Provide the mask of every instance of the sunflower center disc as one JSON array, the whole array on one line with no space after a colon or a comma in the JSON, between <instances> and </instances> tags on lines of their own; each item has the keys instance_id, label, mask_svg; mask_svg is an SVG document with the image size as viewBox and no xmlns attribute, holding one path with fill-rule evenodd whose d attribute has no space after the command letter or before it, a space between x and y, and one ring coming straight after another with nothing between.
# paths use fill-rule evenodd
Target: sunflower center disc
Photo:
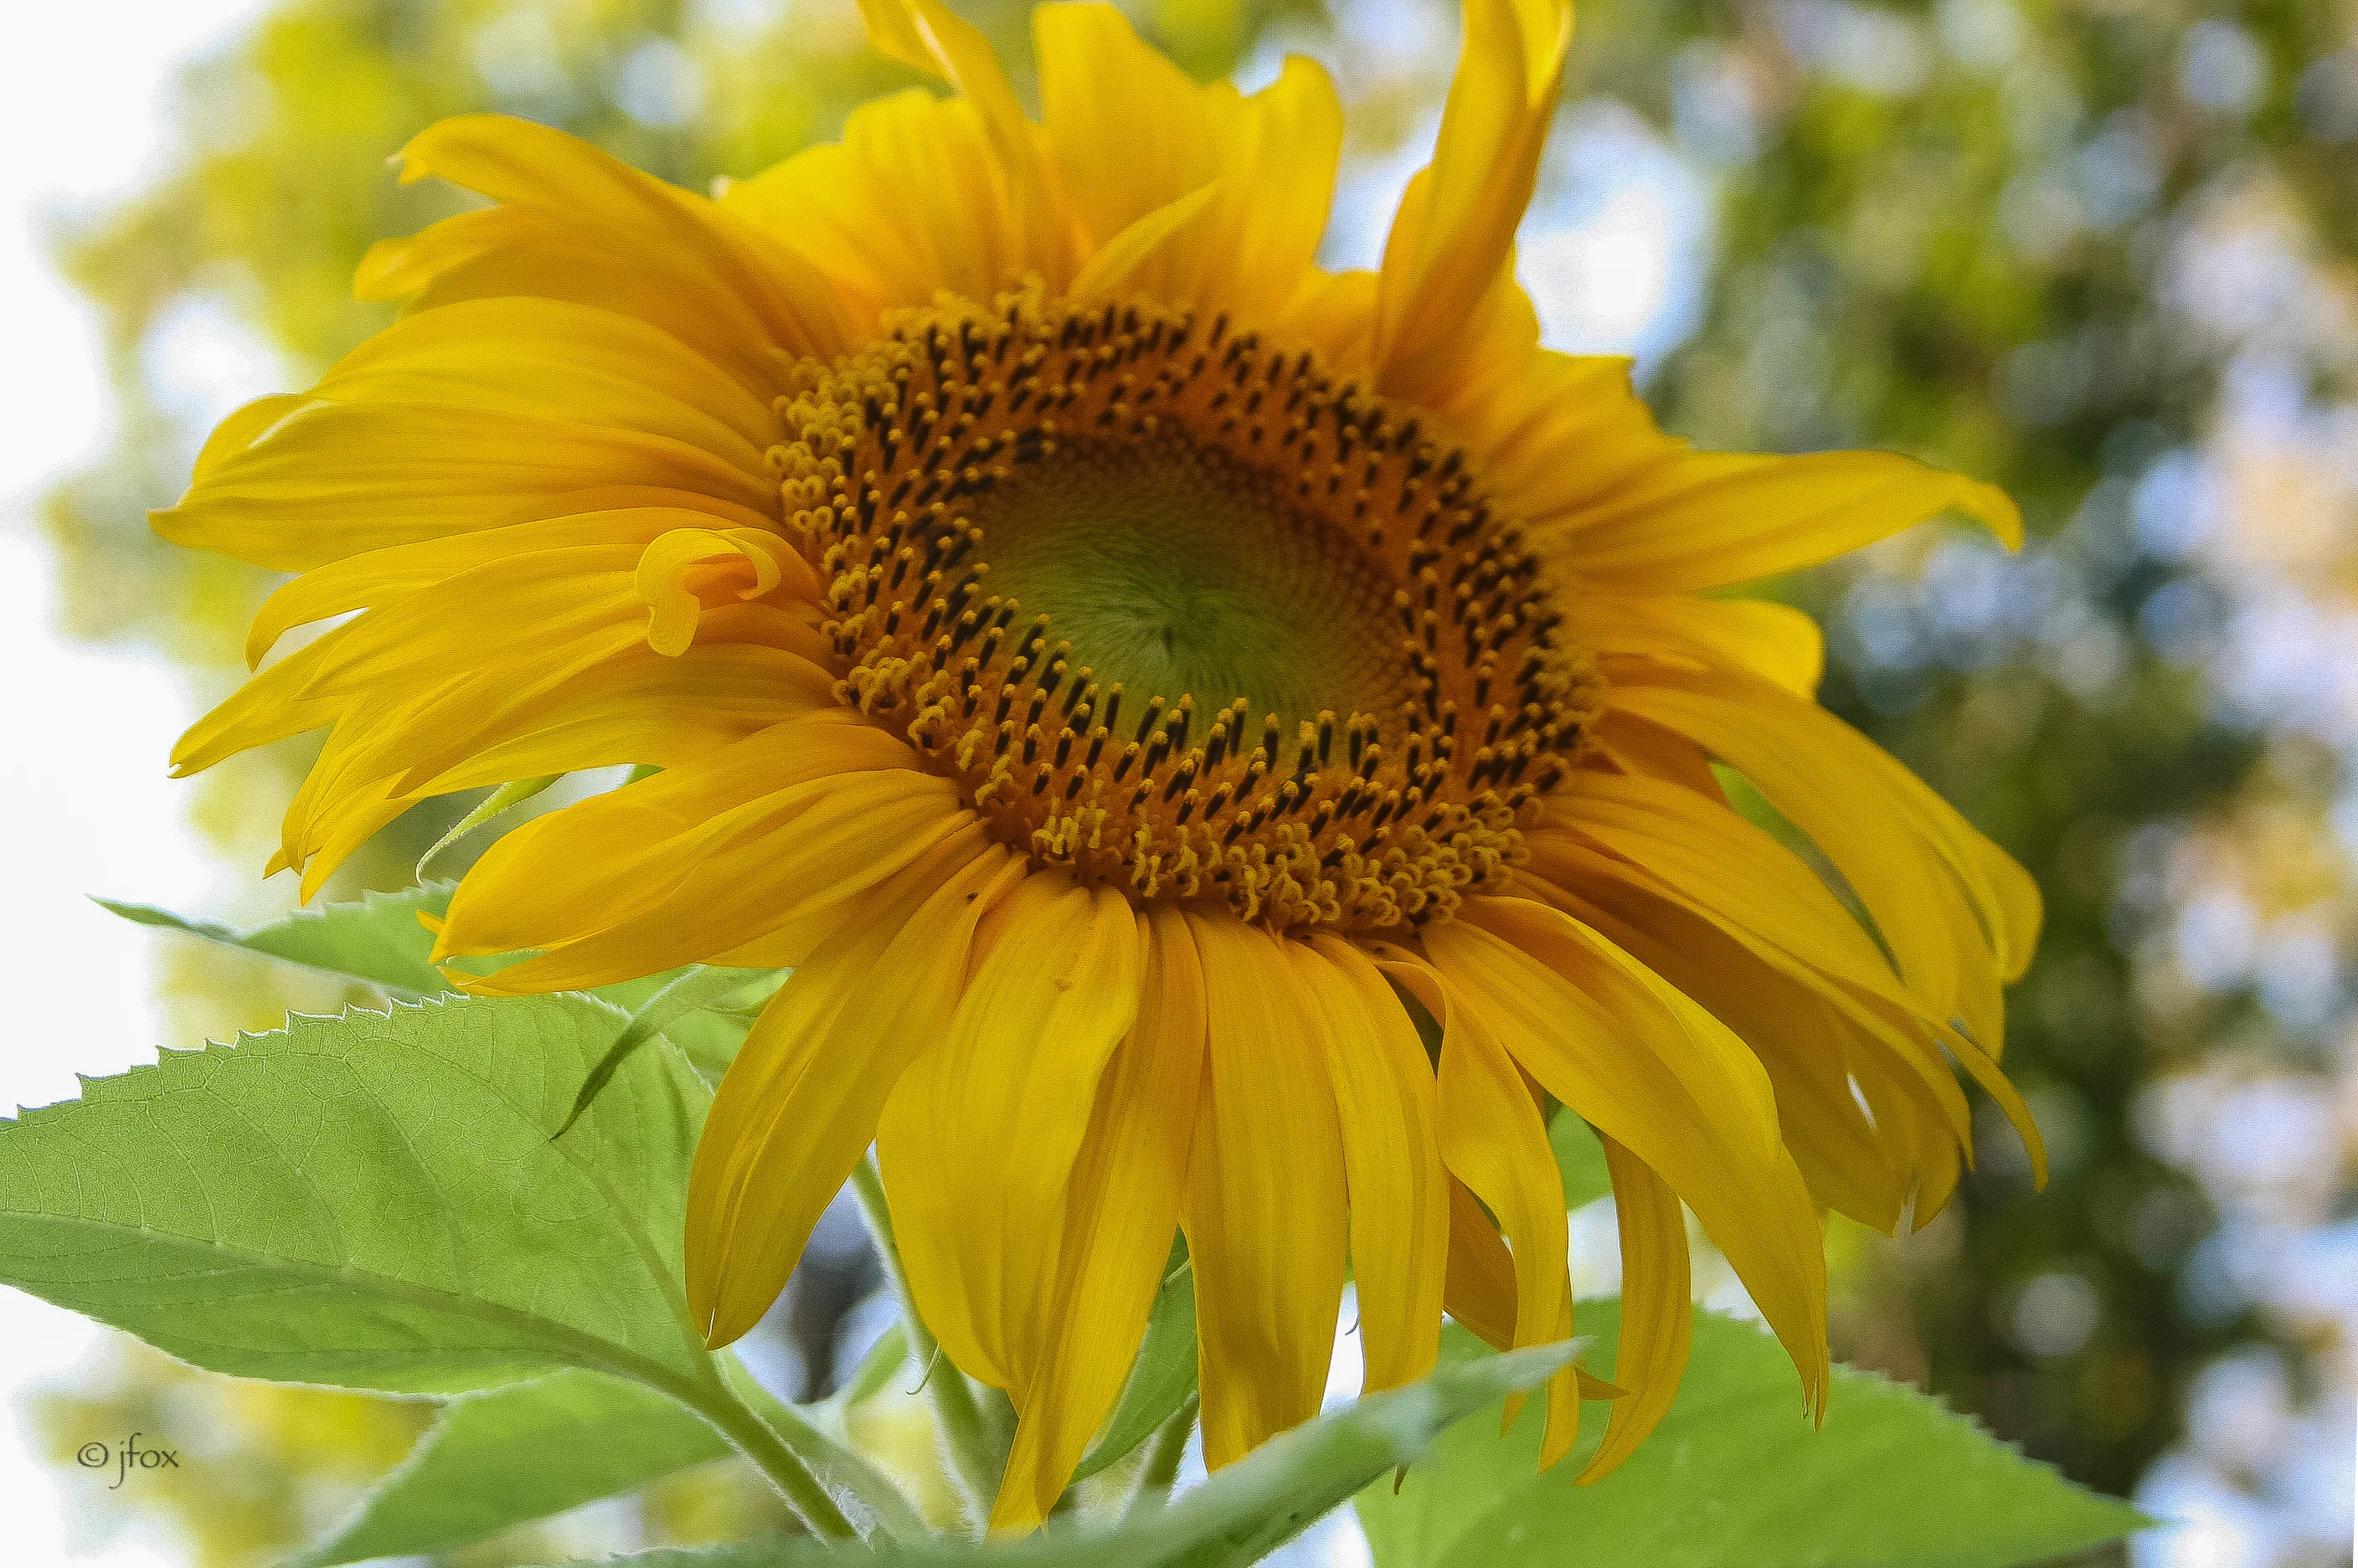
<instances>
[{"instance_id":1,"label":"sunflower center disc","mask_svg":"<svg viewBox=\"0 0 2358 1568\"><path fill-rule=\"evenodd\" d=\"M1052 460L1021 468L975 503L971 516L982 527L990 562L987 588L1031 612L1046 613L1072 667L1088 666L1100 685L1224 709L1242 698L1252 714L1314 717L1322 711L1396 716L1415 691L1400 657L1390 578L1316 514L1293 509L1265 475L1169 435L1134 441L1067 441Z\"/></svg>"},{"instance_id":2,"label":"sunflower center disc","mask_svg":"<svg viewBox=\"0 0 2358 1568\"><path fill-rule=\"evenodd\" d=\"M1148 898L1215 898L1272 929L1324 921L1359 928L1430 921L1522 856L1517 813L1553 784L1584 736L1594 678L1581 656L1558 645L1552 589L1512 524L1493 515L1462 458L1422 433L1417 418L1217 320L1141 308L1064 308L1029 291L1002 299L999 313L912 312L887 341L835 365L807 365L783 411L790 436L774 452L791 526L830 586L825 632L841 665L838 698L899 733L959 785L992 830L1035 859Z\"/></svg>"}]
</instances>

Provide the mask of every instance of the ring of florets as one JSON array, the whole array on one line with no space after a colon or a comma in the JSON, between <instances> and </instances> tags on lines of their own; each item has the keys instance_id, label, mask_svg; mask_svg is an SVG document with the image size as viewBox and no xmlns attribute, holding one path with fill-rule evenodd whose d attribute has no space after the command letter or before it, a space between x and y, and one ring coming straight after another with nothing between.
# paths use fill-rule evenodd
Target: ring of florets
<instances>
[{"instance_id":1,"label":"ring of florets","mask_svg":"<svg viewBox=\"0 0 2358 1568\"><path fill-rule=\"evenodd\" d=\"M1586 658L1563 644L1552 585L1514 524L1493 513L1463 454L1427 434L1423 421L1227 321L1138 305L1073 309L1043 299L1036 288L1005 297L994 313L954 307L903 314L867 350L829 365L806 364L781 406L786 436L770 453L783 487L787 529L827 584L822 629L838 663L838 699L896 731L959 788L994 833L1035 859L1146 900L1213 898L1275 930L1320 921L1358 927L1422 925L1523 858L1518 818L1561 778L1588 730L1597 681ZM1361 651L1390 672L1369 709L1254 713L1249 698L1222 693L1127 691L1113 671L1079 664L1055 615L988 589L991 500L1033 468L1085 450L1102 462L1110 442L1213 467L1336 556L1336 567L1387 587L1382 632Z\"/></svg>"}]
</instances>

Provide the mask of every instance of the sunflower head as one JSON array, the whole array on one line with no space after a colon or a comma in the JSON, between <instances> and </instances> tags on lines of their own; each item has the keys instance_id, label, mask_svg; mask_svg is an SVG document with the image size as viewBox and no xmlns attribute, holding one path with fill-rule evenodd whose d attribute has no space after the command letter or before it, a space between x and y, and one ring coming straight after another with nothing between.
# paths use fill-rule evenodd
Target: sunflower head
<instances>
[{"instance_id":1,"label":"sunflower head","mask_svg":"<svg viewBox=\"0 0 2358 1568\"><path fill-rule=\"evenodd\" d=\"M1577 1114L1602 1137L1618 1199L1627 1325L1609 1386L1569 1369L1550 1386L1549 1462L1572 1446L1584 1392L1612 1403L1591 1475L1617 1464L1666 1409L1687 1351L1687 1209L1730 1260L1818 1400L1827 1383L1822 1209L1888 1229L1946 1201L1971 1122L1956 1062L2036 1135L2000 1071L2001 986L2027 964L2039 905L2021 871L1896 763L1815 706L1818 634L1803 616L1716 591L1810 563L1952 508L2017 534L2002 494L1891 454L1703 455L1658 431L1617 362L1545 350L1511 254L1557 94L1570 18L1561 0L1473 0L1433 163L1409 185L1376 273L1318 266L1342 124L1325 72L1296 58L1260 93L1189 81L1102 5L1039 9L1044 114L1030 120L981 38L935 0L861 0L878 47L944 82L863 106L842 137L702 200L551 130L485 116L435 125L407 149L405 178L443 177L492 202L369 254L362 293L408 301L399 320L304 394L263 399L223 423L163 533L295 575L256 620L256 662L295 626L346 618L269 666L181 742L183 769L305 729L330 733L287 819L280 860L312 891L348 851L415 802L447 792L632 762L648 773L502 838L460 886L437 955L535 954L467 987L496 994L599 985L696 962L793 968L719 1088L689 1191L687 1295L716 1345L743 1334L773 1301L827 1203L874 1143L914 1299L957 1367L1010 1392L1022 1416L994 1519L1022 1529L1051 1509L1120 1389L1181 1230L1196 1281L1206 1455L1217 1466L1317 1411L1347 1275L1356 1280L1368 1387L1397 1386L1432 1367L1444 1311L1500 1346L1572 1332L1563 1205L1545 1118ZM1736 775L1775 809L1765 827L1731 802Z\"/></svg>"}]
</instances>

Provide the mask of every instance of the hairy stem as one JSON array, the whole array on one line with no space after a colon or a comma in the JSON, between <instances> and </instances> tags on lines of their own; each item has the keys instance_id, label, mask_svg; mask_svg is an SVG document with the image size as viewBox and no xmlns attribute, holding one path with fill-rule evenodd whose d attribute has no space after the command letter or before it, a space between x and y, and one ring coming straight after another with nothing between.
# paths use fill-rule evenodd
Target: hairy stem
<instances>
[{"instance_id":1,"label":"hairy stem","mask_svg":"<svg viewBox=\"0 0 2358 1568\"><path fill-rule=\"evenodd\" d=\"M938 1436L951 1479L978 1528L989 1516L1004 1463L1004 1449L994 1440L993 1426L963 1373L945 1357L918 1312L908 1287L879 1172L872 1157L864 1157L852 1174L852 1185L868 1221L884 1274L900 1303L912 1365L923 1368Z\"/></svg>"},{"instance_id":2,"label":"hairy stem","mask_svg":"<svg viewBox=\"0 0 2358 1568\"><path fill-rule=\"evenodd\" d=\"M675 1393L733 1443L779 1490L800 1519L815 1535L850 1539L859 1533L827 1490L771 1426L733 1391L717 1372L708 1381L700 1381Z\"/></svg>"},{"instance_id":3,"label":"hairy stem","mask_svg":"<svg viewBox=\"0 0 2358 1568\"><path fill-rule=\"evenodd\" d=\"M1175 1478L1198 1411L1198 1395L1190 1392L1176 1411L1150 1437L1125 1514L1137 1513L1166 1498Z\"/></svg>"}]
</instances>

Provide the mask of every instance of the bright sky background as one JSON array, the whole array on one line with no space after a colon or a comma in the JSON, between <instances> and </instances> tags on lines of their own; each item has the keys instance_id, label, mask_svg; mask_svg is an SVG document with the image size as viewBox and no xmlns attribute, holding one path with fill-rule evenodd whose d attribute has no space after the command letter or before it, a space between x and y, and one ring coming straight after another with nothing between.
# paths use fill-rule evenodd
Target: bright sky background
<instances>
[{"instance_id":1,"label":"bright sky background","mask_svg":"<svg viewBox=\"0 0 2358 1568\"><path fill-rule=\"evenodd\" d=\"M53 623L51 572L28 514L43 482L95 449L104 413L92 319L41 261L35 232L41 212L70 209L125 185L159 156L157 104L171 61L259 8L258 0L74 0L11 7L9 48L0 51L0 325L7 373L0 378L0 669L6 672L7 762L0 766L0 821L9 825L0 921L0 976L10 1001L10 1027L0 1034L0 1110L72 1096L74 1070L105 1074L149 1058L157 1043L149 940L86 901L92 891L182 903L202 893L213 873L183 822L187 794L164 777L165 751L188 717L188 700L166 665L133 652L102 652L59 640ZM72 1364L99 1333L81 1317L0 1287L0 1499L9 1562L41 1566L68 1560L67 1509L51 1475L22 1447L14 1408L23 1390ZM112 1568L149 1568L170 1559L128 1538L79 1562Z\"/></svg>"}]
</instances>

